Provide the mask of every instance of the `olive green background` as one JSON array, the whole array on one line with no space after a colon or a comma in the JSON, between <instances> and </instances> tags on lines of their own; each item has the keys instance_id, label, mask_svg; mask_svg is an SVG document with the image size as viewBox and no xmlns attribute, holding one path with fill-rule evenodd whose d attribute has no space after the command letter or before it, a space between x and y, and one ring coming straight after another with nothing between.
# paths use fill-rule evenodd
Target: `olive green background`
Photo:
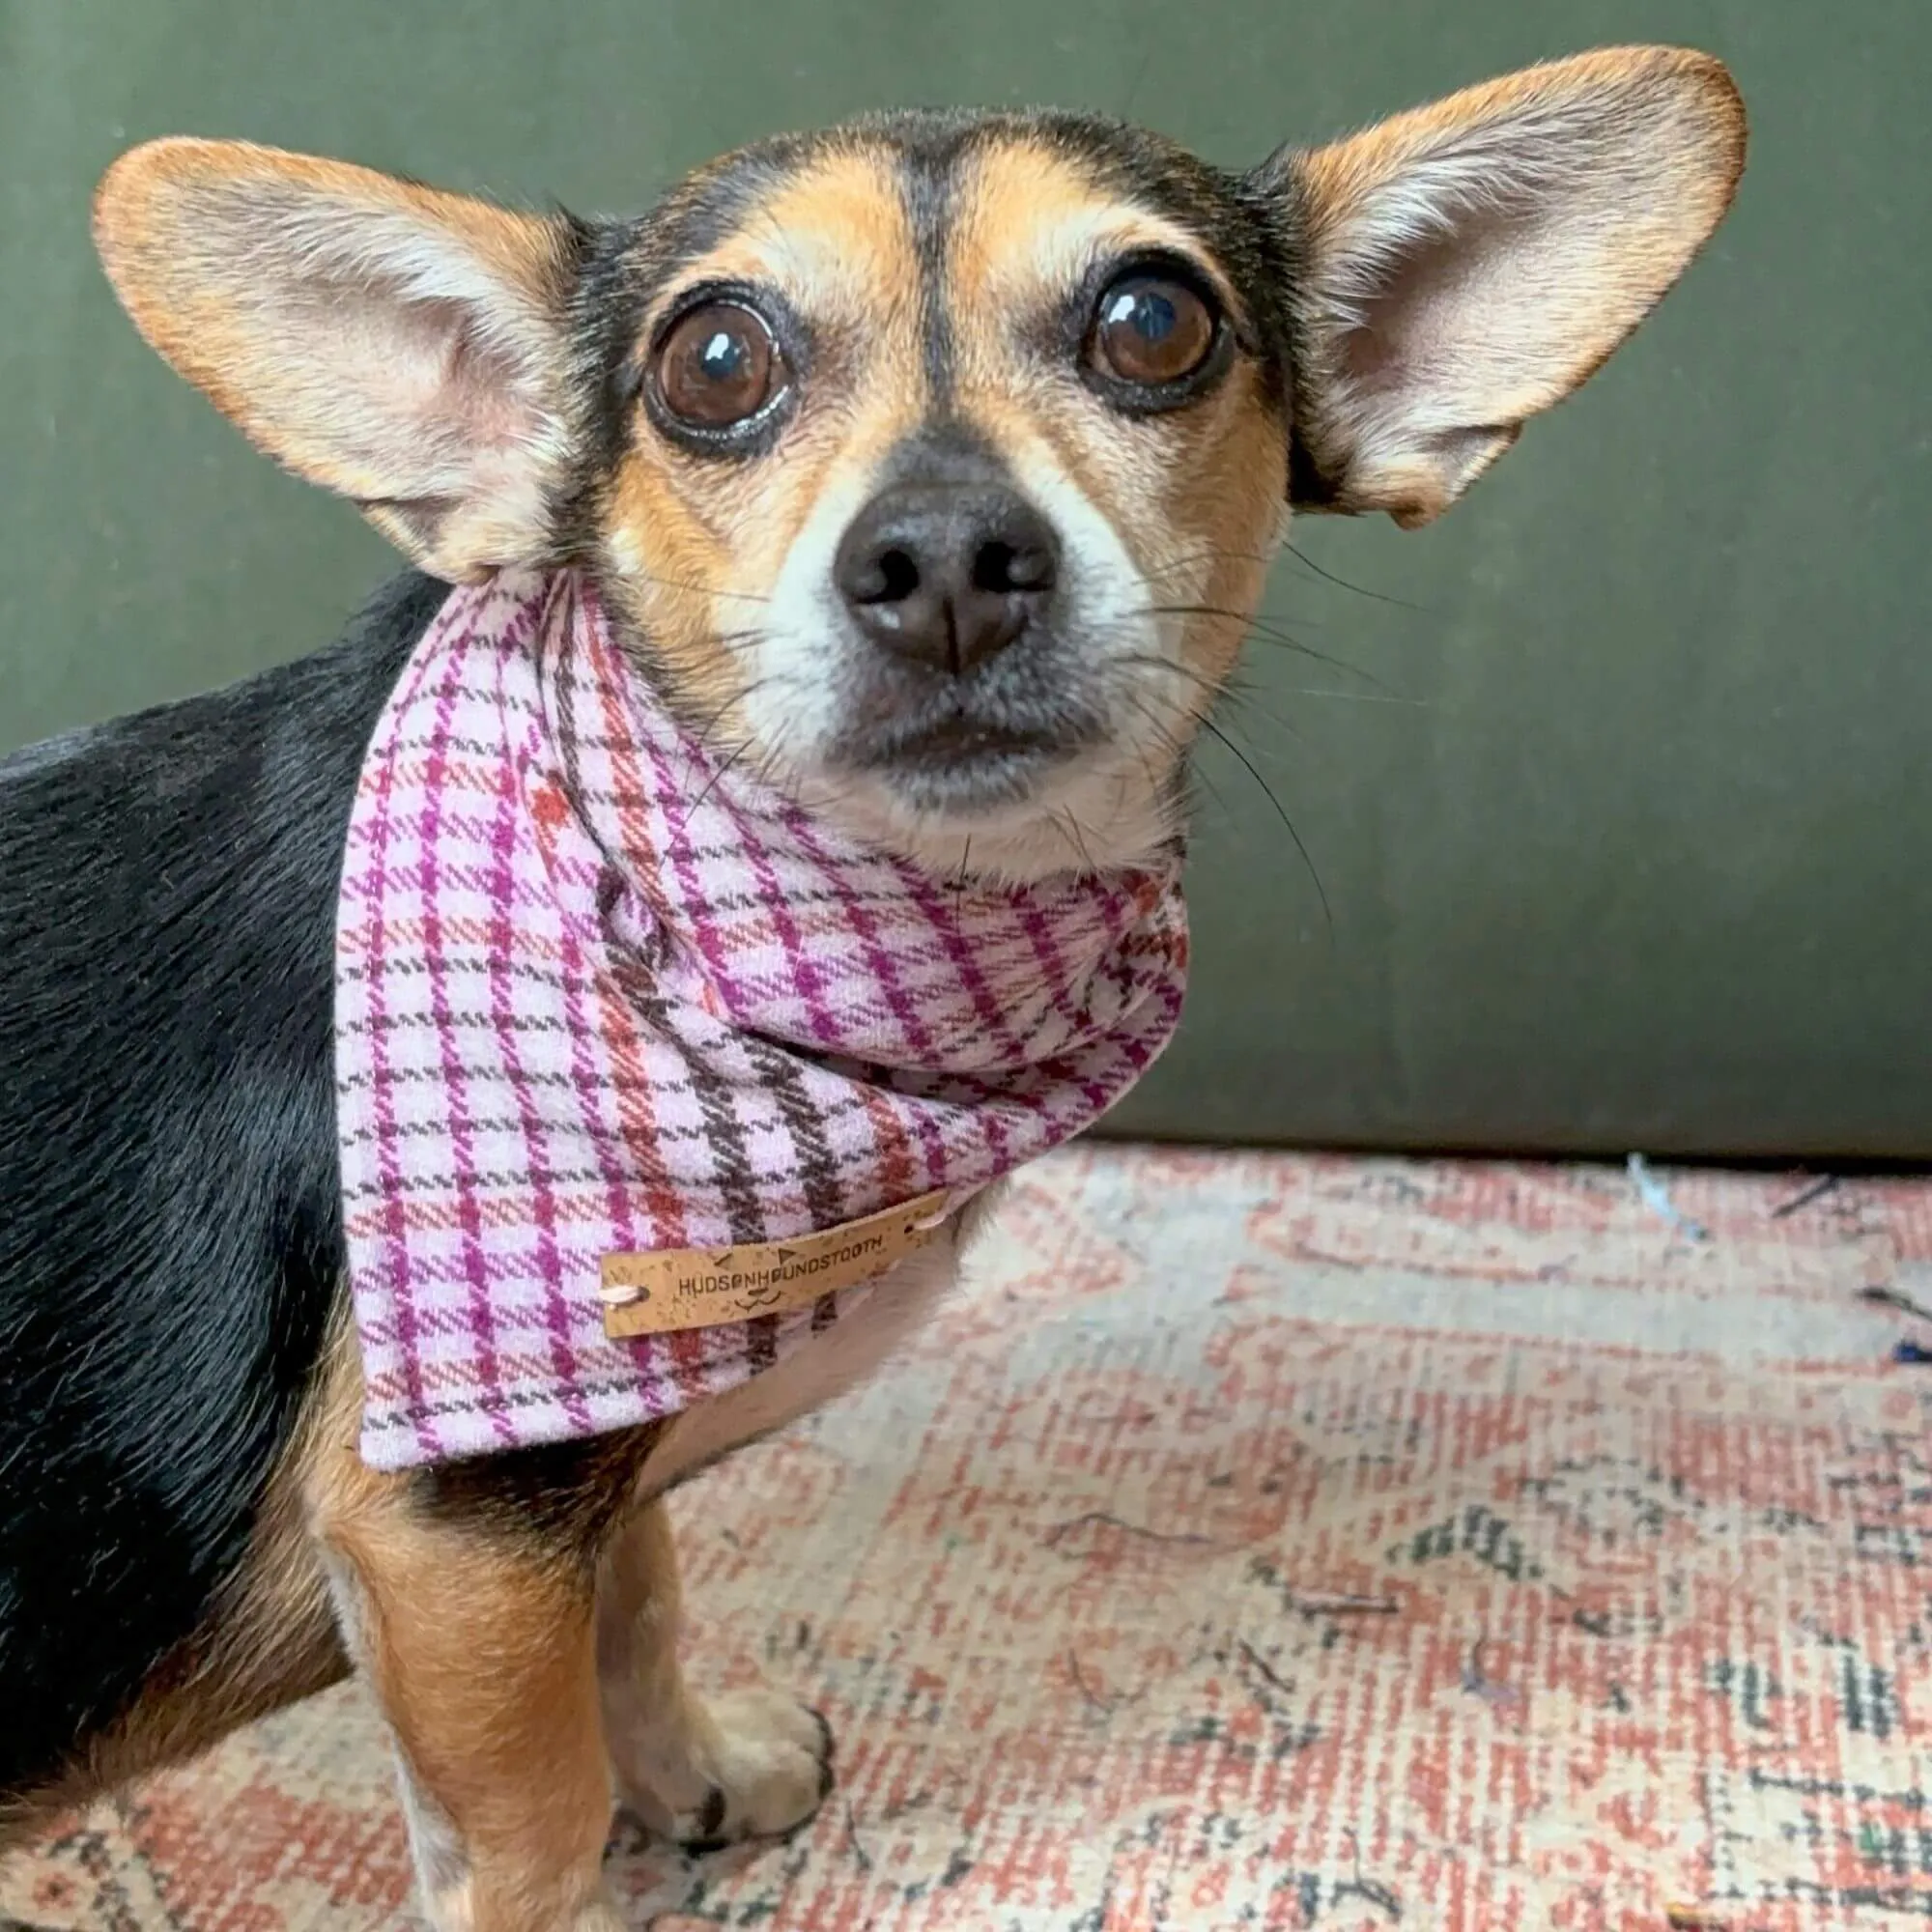
<instances>
[{"instance_id":1,"label":"olive green background","mask_svg":"<svg viewBox=\"0 0 1932 1932\"><path fill-rule=\"evenodd\" d=\"M1932 1153L1931 880L1932 146L1921 95L1932 67L1932 11L1919 0L1801 6L1776 0L976 0L969 8L856 0L5 0L0 12L0 746L213 683L326 641L389 561L352 513L276 473L142 348L112 303L86 242L90 186L122 147L166 130L253 136L523 199L550 194L590 212L635 210L682 169L742 139L889 103L1051 101L1130 114L1234 164L1286 137L1315 138L1528 60L1620 39L1690 42L1730 60L1752 112L1752 156L1740 202L1718 241L1638 337L1435 529L1304 522L1306 556L1378 595L1344 590L1289 558L1268 608L1308 651L1259 639L1227 729L1292 814L1326 892L1331 920L1275 810L1231 751L1207 747L1193 886L1199 966L1184 1037L1121 1124L1178 1135L1344 1143L1744 1153Z\"/></svg>"}]
</instances>

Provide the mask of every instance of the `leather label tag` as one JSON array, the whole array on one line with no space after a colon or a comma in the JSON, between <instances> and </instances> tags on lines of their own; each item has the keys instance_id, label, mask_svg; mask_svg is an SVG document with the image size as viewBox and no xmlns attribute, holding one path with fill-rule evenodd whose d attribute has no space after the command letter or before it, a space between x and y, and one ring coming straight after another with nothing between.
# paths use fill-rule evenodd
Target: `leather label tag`
<instances>
[{"instance_id":1,"label":"leather label tag","mask_svg":"<svg viewBox=\"0 0 1932 1932\"><path fill-rule=\"evenodd\" d=\"M780 1242L749 1243L726 1248L610 1254L601 1263L605 1332L614 1340L732 1323L808 1307L827 1293L867 1281L930 1243L945 1226L949 1194L941 1189L904 1205L846 1224Z\"/></svg>"}]
</instances>

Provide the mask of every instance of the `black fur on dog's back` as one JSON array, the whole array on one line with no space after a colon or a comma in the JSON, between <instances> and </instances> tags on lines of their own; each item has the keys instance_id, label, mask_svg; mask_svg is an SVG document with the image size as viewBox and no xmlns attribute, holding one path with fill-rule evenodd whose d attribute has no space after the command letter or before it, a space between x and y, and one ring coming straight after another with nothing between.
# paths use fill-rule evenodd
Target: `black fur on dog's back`
<instances>
[{"instance_id":1,"label":"black fur on dog's back","mask_svg":"<svg viewBox=\"0 0 1932 1932\"><path fill-rule=\"evenodd\" d=\"M214 1590L243 1556L268 1478L287 1441L315 1365L343 1271L331 1072L333 927L344 836L360 761L384 700L447 586L409 575L379 595L336 646L234 687L39 746L0 762L0 1804L56 1777L97 1732L130 1707L148 1672L203 1624Z\"/></svg>"}]
</instances>

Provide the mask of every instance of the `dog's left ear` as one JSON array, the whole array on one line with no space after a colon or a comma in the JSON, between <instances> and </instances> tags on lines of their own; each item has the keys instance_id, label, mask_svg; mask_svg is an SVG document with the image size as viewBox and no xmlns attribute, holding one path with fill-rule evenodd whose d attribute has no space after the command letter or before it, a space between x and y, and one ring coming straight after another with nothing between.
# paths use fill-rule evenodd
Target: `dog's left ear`
<instances>
[{"instance_id":1,"label":"dog's left ear","mask_svg":"<svg viewBox=\"0 0 1932 1932\"><path fill-rule=\"evenodd\" d=\"M1686 49L1614 48L1508 75L1313 153L1280 155L1250 178L1251 188L1277 201L1306 238L1301 287L1293 293L1302 324L1292 497L1311 508L1387 511L1404 527L1431 522L1515 440L1524 420L1563 398L1603 362L1676 280L1728 209L1745 162L1745 114L1736 87L1719 61Z\"/></svg>"},{"instance_id":2,"label":"dog's left ear","mask_svg":"<svg viewBox=\"0 0 1932 1932\"><path fill-rule=\"evenodd\" d=\"M553 503L571 456L566 313L580 236L566 217L525 215L365 170L241 143L168 138L130 151L106 173L95 199L95 240L115 291L150 343L260 445L298 473L348 497L424 569L454 582L543 559L552 541Z\"/></svg>"}]
</instances>

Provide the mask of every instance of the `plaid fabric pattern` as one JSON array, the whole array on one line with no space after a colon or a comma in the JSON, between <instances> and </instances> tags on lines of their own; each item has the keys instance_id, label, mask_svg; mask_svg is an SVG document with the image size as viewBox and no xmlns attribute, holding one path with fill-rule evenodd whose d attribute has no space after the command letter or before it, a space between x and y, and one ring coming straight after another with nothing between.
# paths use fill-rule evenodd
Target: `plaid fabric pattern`
<instances>
[{"instance_id":1,"label":"plaid fabric pattern","mask_svg":"<svg viewBox=\"0 0 1932 1932\"><path fill-rule=\"evenodd\" d=\"M1135 1081L1170 1038L1181 1008L1187 939L1176 852L1155 868L1010 890L952 885L839 836L681 732L617 646L587 582L561 573L507 576L451 593L393 693L365 759L351 824L338 909L336 993L338 1127L349 1260L367 1387L361 1451L374 1466L395 1468L593 1434L667 1415L746 1379L866 1297L861 1287L788 1316L618 1343L604 1336L597 1285L606 1253L784 1240L947 1188L962 1197L1087 1126Z\"/></svg>"}]
</instances>

